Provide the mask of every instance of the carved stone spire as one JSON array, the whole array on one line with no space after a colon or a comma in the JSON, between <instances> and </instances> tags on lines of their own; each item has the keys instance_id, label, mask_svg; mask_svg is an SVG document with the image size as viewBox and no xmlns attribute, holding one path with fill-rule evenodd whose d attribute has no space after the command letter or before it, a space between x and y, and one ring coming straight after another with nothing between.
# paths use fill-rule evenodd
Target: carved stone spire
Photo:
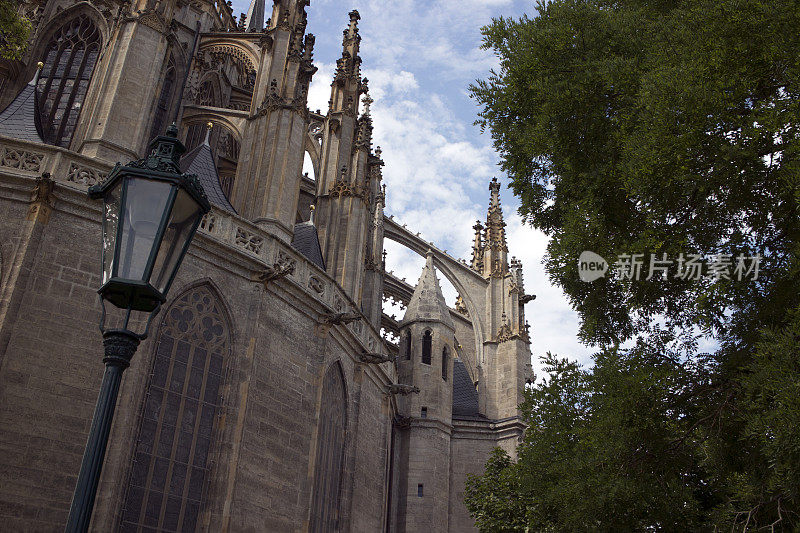
<instances>
[{"instance_id":1,"label":"carved stone spire","mask_svg":"<svg viewBox=\"0 0 800 533\"><path fill-rule=\"evenodd\" d=\"M452 329L455 327L446 304L435 270L433 262L433 252L429 250L426 257L426 263L408 305L403 319L401 323L401 327L410 322L420 320L428 322L433 321L440 322Z\"/></svg>"},{"instance_id":2,"label":"carved stone spire","mask_svg":"<svg viewBox=\"0 0 800 533\"><path fill-rule=\"evenodd\" d=\"M471 268L478 271L482 271L483 259L483 239L482 237L483 227L480 221L476 221L476 223L473 227L475 234L472 251Z\"/></svg>"},{"instance_id":3,"label":"carved stone spire","mask_svg":"<svg viewBox=\"0 0 800 533\"><path fill-rule=\"evenodd\" d=\"M488 276L503 276L508 273L507 255L508 251L505 232L505 224L499 199L500 183L494 177L490 183L490 201L485 228L485 236L483 244L483 275Z\"/></svg>"},{"instance_id":4,"label":"carved stone spire","mask_svg":"<svg viewBox=\"0 0 800 533\"><path fill-rule=\"evenodd\" d=\"M261 32L264 28L265 6L265 0L252 0L248 9L246 16L246 22L245 31L250 32Z\"/></svg>"}]
</instances>

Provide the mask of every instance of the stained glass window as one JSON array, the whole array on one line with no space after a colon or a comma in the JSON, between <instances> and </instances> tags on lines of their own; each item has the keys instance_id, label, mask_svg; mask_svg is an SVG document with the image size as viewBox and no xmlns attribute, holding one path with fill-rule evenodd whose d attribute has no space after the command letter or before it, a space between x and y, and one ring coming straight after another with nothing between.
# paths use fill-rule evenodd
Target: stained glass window
<instances>
[{"instance_id":1,"label":"stained glass window","mask_svg":"<svg viewBox=\"0 0 800 533\"><path fill-rule=\"evenodd\" d=\"M43 69L38 82L39 104L39 117L45 142L59 146L69 147L93 71L97 61L102 43L101 33L87 15L79 15L66 23L55 32L46 49Z\"/></svg>"},{"instance_id":2,"label":"stained glass window","mask_svg":"<svg viewBox=\"0 0 800 533\"><path fill-rule=\"evenodd\" d=\"M328 370L323 380L321 409L319 415L319 426L317 435L313 493L309 532L334 532L339 530L339 512L346 418L347 407L344 381L340 364L335 362Z\"/></svg>"},{"instance_id":3,"label":"stained glass window","mask_svg":"<svg viewBox=\"0 0 800 533\"><path fill-rule=\"evenodd\" d=\"M173 88L175 87L176 75L176 70L173 56L170 55L160 94L156 104L151 132L147 140L148 142L152 139L159 135L163 135L165 131L166 123L170 114L171 108Z\"/></svg>"},{"instance_id":4,"label":"stained glass window","mask_svg":"<svg viewBox=\"0 0 800 533\"><path fill-rule=\"evenodd\" d=\"M214 424L220 405L220 392L226 355L229 350L229 328L213 293L206 287L201 286L185 293L172 305L164 317L156 345L156 354L144 401L142 417L123 509L120 532L153 531L171 532L195 530L201 507L204 483L207 477Z\"/></svg>"}]
</instances>

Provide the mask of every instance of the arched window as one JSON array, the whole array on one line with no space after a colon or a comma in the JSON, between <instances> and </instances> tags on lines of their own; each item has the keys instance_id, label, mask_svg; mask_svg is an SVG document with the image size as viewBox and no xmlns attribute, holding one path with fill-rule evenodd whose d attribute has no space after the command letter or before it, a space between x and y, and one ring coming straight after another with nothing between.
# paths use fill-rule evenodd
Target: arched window
<instances>
[{"instance_id":1,"label":"arched window","mask_svg":"<svg viewBox=\"0 0 800 533\"><path fill-rule=\"evenodd\" d=\"M322 401L319 417L319 426L316 441L316 449L313 492L309 532L331 532L339 530L339 510L341 477L344 454L344 439L347 420L347 407L344 381L340 364L336 362L330 367L324 378L322 388Z\"/></svg>"},{"instance_id":2,"label":"arched window","mask_svg":"<svg viewBox=\"0 0 800 533\"><path fill-rule=\"evenodd\" d=\"M171 110L172 93L175 86L176 76L176 71L174 57L170 55L160 94L156 106L150 134L147 140L147 142L159 135L163 135L167 120Z\"/></svg>"},{"instance_id":3,"label":"arched window","mask_svg":"<svg viewBox=\"0 0 800 533\"><path fill-rule=\"evenodd\" d=\"M39 78L38 89L40 106L39 117L44 140L48 143L64 147L69 146L102 44L102 36L89 16L79 15L67 22L54 33L46 49L44 60L44 67Z\"/></svg>"},{"instance_id":4,"label":"arched window","mask_svg":"<svg viewBox=\"0 0 800 533\"><path fill-rule=\"evenodd\" d=\"M426 330L423 335L422 342L422 363L430 365L431 364L432 344L432 335L430 330Z\"/></svg>"},{"instance_id":5,"label":"arched window","mask_svg":"<svg viewBox=\"0 0 800 533\"><path fill-rule=\"evenodd\" d=\"M406 360L410 360L411 358L412 339L411 332L407 330L405 337L405 356Z\"/></svg>"},{"instance_id":6,"label":"arched window","mask_svg":"<svg viewBox=\"0 0 800 533\"><path fill-rule=\"evenodd\" d=\"M449 351L447 346L445 345L442 351L442 360L441 373L443 381L447 381L448 372L449 364Z\"/></svg>"},{"instance_id":7,"label":"arched window","mask_svg":"<svg viewBox=\"0 0 800 533\"><path fill-rule=\"evenodd\" d=\"M201 506L202 493L208 470L213 426L220 406L220 394L225 356L229 351L229 326L213 293L207 287L201 286L187 292L176 300L164 317L157 342L153 369L147 386L138 438L135 449L129 482L122 512L121 531L134 531L139 529L168 532L195 531Z\"/></svg>"}]
</instances>

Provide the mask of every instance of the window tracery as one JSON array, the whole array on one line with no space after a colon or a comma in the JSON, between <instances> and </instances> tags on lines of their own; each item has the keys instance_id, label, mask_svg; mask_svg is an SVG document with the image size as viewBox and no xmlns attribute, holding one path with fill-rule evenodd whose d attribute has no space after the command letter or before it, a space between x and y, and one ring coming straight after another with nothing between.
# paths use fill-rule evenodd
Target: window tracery
<instances>
[{"instance_id":1,"label":"window tracery","mask_svg":"<svg viewBox=\"0 0 800 533\"><path fill-rule=\"evenodd\" d=\"M89 16L82 14L73 18L61 26L52 36L44 54L44 66L40 75L37 89L39 98L39 118L45 142L62 147L69 147L74 131L99 54L102 43L100 31Z\"/></svg>"},{"instance_id":2,"label":"window tracery","mask_svg":"<svg viewBox=\"0 0 800 533\"><path fill-rule=\"evenodd\" d=\"M344 381L340 364L336 362L329 368L323 380L322 393L322 402L319 417L319 426L316 442L316 453L313 491L309 532L324 532L339 531L339 510L345 438L345 431L347 420L347 407Z\"/></svg>"},{"instance_id":3,"label":"window tracery","mask_svg":"<svg viewBox=\"0 0 800 533\"><path fill-rule=\"evenodd\" d=\"M195 530L201 507L203 486L210 466L208 455L211 447L214 423L221 404L220 393L226 356L229 352L229 326L215 297L207 287L200 286L189 291L176 300L164 317L158 337L152 372L148 381L139 431L119 531L136 531L140 528L169 532Z\"/></svg>"},{"instance_id":4,"label":"window tracery","mask_svg":"<svg viewBox=\"0 0 800 533\"><path fill-rule=\"evenodd\" d=\"M159 135L163 135L168 117L171 111L172 95L176 79L176 69L174 60L174 56L170 54L167 69L164 77L160 94L156 104L153 121L150 134L147 140L148 142L155 137Z\"/></svg>"}]
</instances>

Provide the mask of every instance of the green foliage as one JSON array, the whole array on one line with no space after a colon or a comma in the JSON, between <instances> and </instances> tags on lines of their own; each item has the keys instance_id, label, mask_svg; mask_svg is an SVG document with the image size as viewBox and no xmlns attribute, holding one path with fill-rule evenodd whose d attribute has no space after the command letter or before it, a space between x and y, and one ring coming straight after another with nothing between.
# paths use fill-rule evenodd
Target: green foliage
<instances>
[{"instance_id":1,"label":"green foliage","mask_svg":"<svg viewBox=\"0 0 800 533\"><path fill-rule=\"evenodd\" d=\"M0 0L0 57L9 60L20 60L27 47L27 43L32 27L30 21L18 15L17 10L17 3L10 0Z\"/></svg>"},{"instance_id":2,"label":"green foliage","mask_svg":"<svg viewBox=\"0 0 800 533\"><path fill-rule=\"evenodd\" d=\"M544 263L552 281L562 287L581 316L581 338L600 347L589 370L549 355L545 359L547 378L530 391L522 409L529 425L516 462L495 455L485 476L470 479L466 502L482 531L627 531L800 530L800 32L800 5L792 0L555 0L537 3L538 16L516 20L501 18L484 28L485 46L497 53L502 67L470 89L483 108L478 123L491 132L526 220L552 237ZM579 281L577 259L583 250L595 251L612 262L619 254L698 254L763 255L758 279L687 280L674 277L622 281L612 276L590 283ZM697 333L714 337L719 347L714 354L698 354Z\"/></svg>"}]
</instances>

